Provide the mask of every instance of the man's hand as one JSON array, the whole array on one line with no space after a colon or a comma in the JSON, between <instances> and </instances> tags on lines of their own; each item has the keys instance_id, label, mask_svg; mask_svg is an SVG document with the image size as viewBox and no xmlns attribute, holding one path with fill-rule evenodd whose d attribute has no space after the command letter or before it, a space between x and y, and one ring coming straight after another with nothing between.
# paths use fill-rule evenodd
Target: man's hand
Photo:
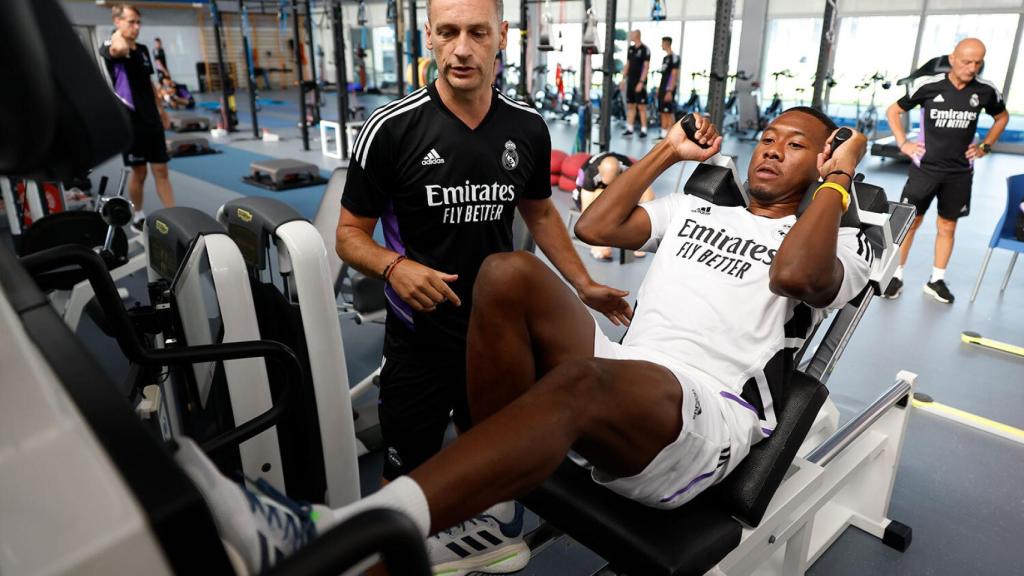
<instances>
[{"instance_id":1,"label":"man's hand","mask_svg":"<svg viewBox=\"0 0 1024 576\"><path fill-rule=\"evenodd\" d=\"M129 42L122 35L120 30L115 30L111 37L111 43L109 51L111 56L119 58L127 56L130 50Z\"/></svg>"},{"instance_id":2,"label":"man's hand","mask_svg":"<svg viewBox=\"0 0 1024 576\"><path fill-rule=\"evenodd\" d=\"M828 139L822 152L817 155L817 165L820 176L824 179L830 172L841 171L853 176L857 166L867 151L867 139L861 132L851 129L852 136L833 153L831 145L838 130L834 131Z\"/></svg>"},{"instance_id":3,"label":"man's hand","mask_svg":"<svg viewBox=\"0 0 1024 576\"><path fill-rule=\"evenodd\" d=\"M673 96L673 92L671 89L667 89L663 99L663 101L667 103L671 102Z\"/></svg>"},{"instance_id":4,"label":"man's hand","mask_svg":"<svg viewBox=\"0 0 1024 576\"><path fill-rule=\"evenodd\" d=\"M672 148L679 160L687 160L701 162L709 158L719 152L723 138L718 133L717 129L709 119L699 114L694 114L696 128L695 141L691 141L686 135L680 122L676 122L670 130L664 141ZM697 144L710 144L709 148L703 148Z\"/></svg>"},{"instance_id":5,"label":"man's hand","mask_svg":"<svg viewBox=\"0 0 1024 576\"><path fill-rule=\"evenodd\" d=\"M589 307L603 314L616 326L623 325L628 326L633 315L633 311L630 305L624 298L628 292L591 281L578 290L579 297Z\"/></svg>"},{"instance_id":6,"label":"man's hand","mask_svg":"<svg viewBox=\"0 0 1024 576\"><path fill-rule=\"evenodd\" d=\"M400 298L411 306L414 310L422 312L430 312L435 310L437 306L447 301L457 306L461 306L461 301L448 284L457 280L457 275L443 273L411 260L406 259L399 262L391 272L389 282Z\"/></svg>"},{"instance_id":7,"label":"man's hand","mask_svg":"<svg viewBox=\"0 0 1024 576\"><path fill-rule=\"evenodd\" d=\"M644 92L644 83L645 82L642 81L638 82L635 88L635 93L640 93Z\"/></svg>"},{"instance_id":8,"label":"man's hand","mask_svg":"<svg viewBox=\"0 0 1024 576\"><path fill-rule=\"evenodd\" d=\"M973 160L981 158L987 155L985 151L976 144L971 143L965 153L966 159Z\"/></svg>"},{"instance_id":9,"label":"man's hand","mask_svg":"<svg viewBox=\"0 0 1024 576\"><path fill-rule=\"evenodd\" d=\"M916 142L912 142L908 140L904 142L902 146L899 149L901 153L919 162L924 155L926 151L924 146ZM968 151L968 159L970 156L970 148Z\"/></svg>"}]
</instances>

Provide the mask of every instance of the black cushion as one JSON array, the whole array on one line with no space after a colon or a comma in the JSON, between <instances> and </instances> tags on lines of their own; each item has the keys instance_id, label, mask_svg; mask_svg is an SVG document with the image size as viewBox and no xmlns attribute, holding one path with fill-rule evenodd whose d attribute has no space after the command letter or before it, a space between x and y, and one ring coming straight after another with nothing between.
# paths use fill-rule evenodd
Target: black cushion
<instances>
[{"instance_id":1,"label":"black cushion","mask_svg":"<svg viewBox=\"0 0 1024 576\"><path fill-rule=\"evenodd\" d=\"M805 438L828 394L827 388L816 379L800 372L793 372L786 386L784 404L778 415L778 424L771 437L754 446L748 455L731 474L712 490L734 516L748 525L755 526L762 520L768 505Z\"/></svg>"},{"instance_id":2,"label":"black cushion","mask_svg":"<svg viewBox=\"0 0 1024 576\"><path fill-rule=\"evenodd\" d=\"M742 194L737 185L731 169L724 167L701 163L695 167L694 172L684 185L684 193L699 197L711 203L721 206L736 207L745 205Z\"/></svg>"},{"instance_id":3,"label":"black cushion","mask_svg":"<svg viewBox=\"0 0 1024 576\"><path fill-rule=\"evenodd\" d=\"M759 523L828 394L826 387L810 376L795 371L787 384L777 427L772 437L756 445L740 465L719 485L677 509L668 511L651 508L614 493L593 481L588 471L567 460L543 485L521 500L533 511L622 570L632 574L657 575L703 574L717 564L739 544L743 527L734 517L753 527Z\"/></svg>"},{"instance_id":4,"label":"black cushion","mask_svg":"<svg viewBox=\"0 0 1024 576\"><path fill-rule=\"evenodd\" d=\"M614 493L593 481L586 470L567 459L544 484L521 501L547 521L627 573L649 576L703 574L714 566L740 543L742 528L710 494L703 494L680 508L666 511L647 507Z\"/></svg>"}]
</instances>

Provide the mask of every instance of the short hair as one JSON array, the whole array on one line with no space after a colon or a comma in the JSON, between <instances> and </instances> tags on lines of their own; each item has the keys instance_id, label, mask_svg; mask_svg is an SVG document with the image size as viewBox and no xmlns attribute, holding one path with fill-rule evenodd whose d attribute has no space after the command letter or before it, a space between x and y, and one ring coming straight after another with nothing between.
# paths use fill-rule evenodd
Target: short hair
<instances>
[{"instance_id":1,"label":"short hair","mask_svg":"<svg viewBox=\"0 0 1024 576\"><path fill-rule=\"evenodd\" d=\"M157 42L161 42L161 39L158 37L157 37L153 39L155 40L153 41Z\"/></svg>"},{"instance_id":2,"label":"short hair","mask_svg":"<svg viewBox=\"0 0 1024 576\"><path fill-rule=\"evenodd\" d=\"M839 128L838 125L826 114L817 108L806 106L795 106L784 111L784 113L791 112L800 112L809 115L813 117L823 124L827 131L826 137Z\"/></svg>"},{"instance_id":3,"label":"short hair","mask_svg":"<svg viewBox=\"0 0 1024 576\"><path fill-rule=\"evenodd\" d=\"M504 20L503 4L503 0L494 0L495 6L498 16L499 22ZM431 0L427 0L426 6L427 12L427 17L429 21L430 13Z\"/></svg>"},{"instance_id":4,"label":"short hair","mask_svg":"<svg viewBox=\"0 0 1024 576\"><path fill-rule=\"evenodd\" d=\"M130 10L134 12L141 17L141 13L139 9L133 4L122 3L120 4L116 4L112 6L112 16L115 18L122 18L126 10Z\"/></svg>"},{"instance_id":5,"label":"short hair","mask_svg":"<svg viewBox=\"0 0 1024 576\"><path fill-rule=\"evenodd\" d=\"M665 37L662 37L662 42L666 42L671 46L673 41L672 37L667 36L663 36Z\"/></svg>"}]
</instances>

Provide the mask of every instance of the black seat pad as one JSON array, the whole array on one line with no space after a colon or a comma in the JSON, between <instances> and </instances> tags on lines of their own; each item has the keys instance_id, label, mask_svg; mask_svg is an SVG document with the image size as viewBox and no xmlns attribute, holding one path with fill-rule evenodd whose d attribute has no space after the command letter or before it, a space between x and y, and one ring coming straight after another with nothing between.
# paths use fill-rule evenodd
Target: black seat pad
<instances>
[{"instance_id":1,"label":"black seat pad","mask_svg":"<svg viewBox=\"0 0 1024 576\"><path fill-rule=\"evenodd\" d=\"M567 459L545 483L521 501L540 516L627 573L649 575L702 575L716 565L739 544L743 527L735 517L754 527L758 524L828 395L827 389L817 379L795 371L787 383L778 425L770 438L756 445L736 470L717 486L677 509L668 511L651 508L614 493L593 481L588 471Z\"/></svg>"}]
</instances>

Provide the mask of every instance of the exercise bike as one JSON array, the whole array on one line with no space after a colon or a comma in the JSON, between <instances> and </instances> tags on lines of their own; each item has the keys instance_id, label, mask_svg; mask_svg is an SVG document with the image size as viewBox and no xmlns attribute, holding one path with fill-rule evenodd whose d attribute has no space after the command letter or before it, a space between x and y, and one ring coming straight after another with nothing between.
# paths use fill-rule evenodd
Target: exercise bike
<instances>
[{"instance_id":1,"label":"exercise bike","mask_svg":"<svg viewBox=\"0 0 1024 576\"><path fill-rule=\"evenodd\" d=\"M868 77L863 83L854 88L858 91L856 125L856 129L866 136L869 141L874 140L877 132L878 120L878 111L875 102L879 84L884 89L889 89L892 83L884 77L880 72L875 72L872 76ZM870 102L867 108L862 112L860 108L860 97L862 92L869 88L871 89L871 95Z\"/></svg>"},{"instance_id":2,"label":"exercise bike","mask_svg":"<svg viewBox=\"0 0 1024 576\"><path fill-rule=\"evenodd\" d=\"M771 73L774 84L774 91L771 103L765 109L761 119L761 130L775 118L782 113L784 106L779 90L779 77L792 79L795 75L788 69Z\"/></svg>"},{"instance_id":3,"label":"exercise bike","mask_svg":"<svg viewBox=\"0 0 1024 576\"><path fill-rule=\"evenodd\" d=\"M707 78L708 74L704 71L691 73L691 93L687 101L680 107L680 111L682 114L691 113L701 113L704 111L698 94L696 88L696 78Z\"/></svg>"}]
</instances>

